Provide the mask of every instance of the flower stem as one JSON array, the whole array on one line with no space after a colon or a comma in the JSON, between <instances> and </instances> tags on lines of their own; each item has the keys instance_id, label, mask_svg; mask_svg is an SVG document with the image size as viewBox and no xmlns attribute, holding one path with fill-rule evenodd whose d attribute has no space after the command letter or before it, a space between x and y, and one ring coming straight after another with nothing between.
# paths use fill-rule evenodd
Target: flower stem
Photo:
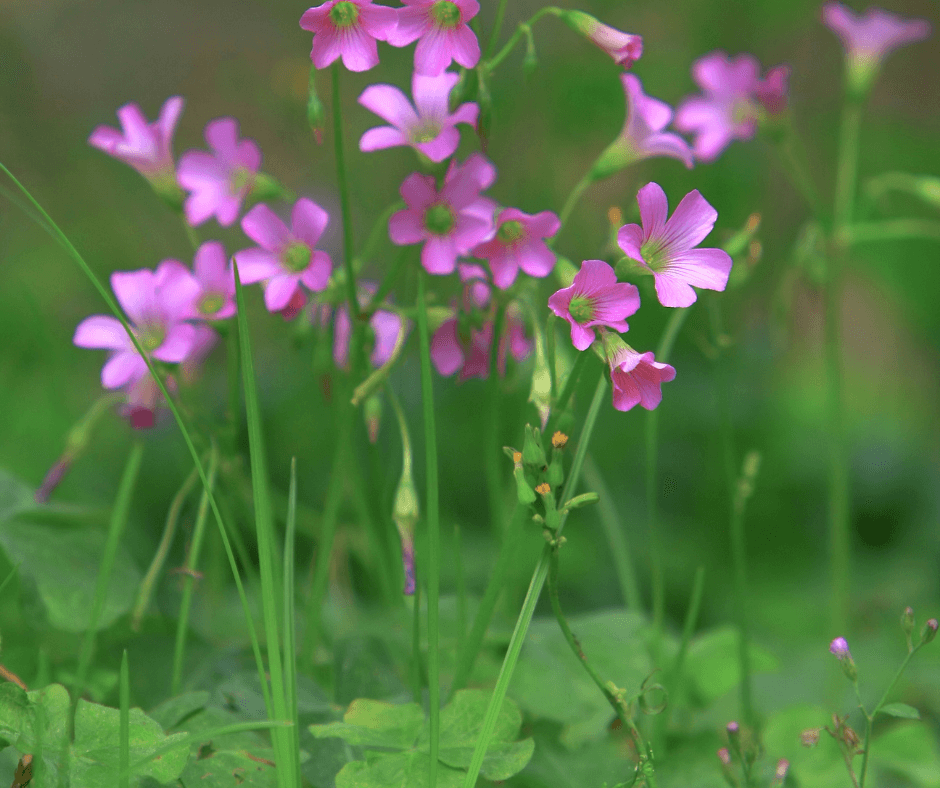
<instances>
[{"instance_id":1,"label":"flower stem","mask_svg":"<svg viewBox=\"0 0 940 788\"><path fill-rule=\"evenodd\" d=\"M556 240L566 225L574 209L586 190L594 182L589 173L586 173L572 190L565 202L559 216L560 224L559 229L551 239L552 243Z\"/></svg>"},{"instance_id":2,"label":"flower stem","mask_svg":"<svg viewBox=\"0 0 940 788\"><path fill-rule=\"evenodd\" d=\"M491 739L495 730L496 721L519 657L539 597L548 575L551 547L546 543L536 567L518 618L491 697L462 788L474 788ZM562 496L561 507L572 498L576 490L592 433L606 392L607 382L606 376L601 373L584 425ZM555 537L560 536L567 517L567 512L562 517Z\"/></svg>"},{"instance_id":3,"label":"flower stem","mask_svg":"<svg viewBox=\"0 0 940 788\"><path fill-rule=\"evenodd\" d=\"M546 426L545 434L549 436L553 434L559 418L564 412L573 394L582 372L585 367L590 353L583 352L578 354L574 365L569 373L563 390L552 410L551 416Z\"/></svg>"},{"instance_id":4,"label":"flower stem","mask_svg":"<svg viewBox=\"0 0 940 788\"><path fill-rule=\"evenodd\" d=\"M924 219L896 219L851 224L845 230L846 242L852 244L864 243L874 241L889 241L913 239L920 240L940 240L940 222Z\"/></svg>"},{"instance_id":5,"label":"flower stem","mask_svg":"<svg viewBox=\"0 0 940 788\"><path fill-rule=\"evenodd\" d=\"M491 530L495 534L502 534L505 527L505 523L502 508L502 483L501 467L503 455L499 442L500 411L501 405L500 397L499 354L500 339L505 321L505 303L501 300L497 303L493 326L493 333L491 342L487 386L487 416L485 470L490 509Z\"/></svg>"},{"instance_id":6,"label":"flower stem","mask_svg":"<svg viewBox=\"0 0 940 788\"><path fill-rule=\"evenodd\" d=\"M499 34L501 29L507 4L507 0L500 0L489 39L484 56L484 60L489 59L492 55L497 43Z\"/></svg>"},{"instance_id":7,"label":"flower stem","mask_svg":"<svg viewBox=\"0 0 940 788\"><path fill-rule=\"evenodd\" d=\"M428 320L426 294L427 273L422 269L418 271L418 295L417 314L420 344L421 383L426 455L426 520L427 526L428 658L429 708L430 723L429 770L428 778L429 788L436 786L440 725L439 638L438 614L440 571L440 545L438 463Z\"/></svg>"},{"instance_id":8,"label":"flower stem","mask_svg":"<svg viewBox=\"0 0 940 788\"><path fill-rule=\"evenodd\" d=\"M511 52L531 27L540 19L544 16L549 14L558 15L561 10L553 7L544 7L537 12L526 22L520 23L514 33L500 51L494 56L486 60L485 65L485 69L488 74L492 72ZM491 41L491 45L495 40L495 36L496 28L494 28L494 35Z\"/></svg>"}]
</instances>

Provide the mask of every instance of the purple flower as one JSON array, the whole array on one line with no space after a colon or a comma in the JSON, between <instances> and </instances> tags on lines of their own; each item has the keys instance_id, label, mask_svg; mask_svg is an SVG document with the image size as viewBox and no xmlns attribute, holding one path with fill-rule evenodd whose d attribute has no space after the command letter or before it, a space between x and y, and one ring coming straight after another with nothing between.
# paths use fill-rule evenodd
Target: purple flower
<instances>
[{"instance_id":1,"label":"purple flower","mask_svg":"<svg viewBox=\"0 0 940 788\"><path fill-rule=\"evenodd\" d=\"M171 151L171 144L176 125L184 105L183 97L175 96L168 99L162 106L158 119L152 123L148 123L137 103L128 103L116 112L121 125L121 131L107 126L97 126L89 137L89 144L128 164L150 180L164 180L175 181L175 169Z\"/></svg>"},{"instance_id":2,"label":"purple flower","mask_svg":"<svg viewBox=\"0 0 940 788\"><path fill-rule=\"evenodd\" d=\"M199 294L198 281L175 261L165 261L154 271L145 269L131 272L114 272L111 277L112 288L131 325L131 329L146 352L156 360L168 363L181 363L187 359L196 345L197 335L196 327L183 321L192 314L193 305ZM132 385L149 373L146 363L138 353L126 331L118 319L112 316L96 315L85 319L77 326L73 341L80 347L112 350L112 354L102 369L101 380L105 388L114 389Z\"/></svg>"},{"instance_id":3,"label":"purple flower","mask_svg":"<svg viewBox=\"0 0 940 788\"><path fill-rule=\"evenodd\" d=\"M506 289L512 285L520 268L530 276L538 278L547 276L554 267L556 256L546 245L544 239L552 237L560 229L560 221L554 212L544 211L534 215L528 215L515 208L506 208L500 212L496 220L496 234L490 239L471 250L474 257L487 260L493 275L493 282L499 289Z\"/></svg>"},{"instance_id":4,"label":"purple flower","mask_svg":"<svg viewBox=\"0 0 940 788\"><path fill-rule=\"evenodd\" d=\"M625 68L630 68L634 62L640 58L643 50L642 37L637 35L628 34L602 23L592 16L580 11L562 11L559 15L570 27L589 38L592 42L612 57L615 63Z\"/></svg>"},{"instance_id":5,"label":"purple flower","mask_svg":"<svg viewBox=\"0 0 940 788\"><path fill-rule=\"evenodd\" d=\"M835 655L840 660L848 658L851 658L851 656L848 644L844 637L837 637L831 641L829 649L831 654Z\"/></svg>"},{"instance_id":6,"label":"purple flower","mask_svg":"<svg viewBox=\"0 0 940 788\"><path fill-rule=\"evenodd\" d=\"M494 231L492 218L497 205L491 200L480 196L480 191L490 186L495 180L496 172L492 164L480 154L474 153L460 166L452 162L441 190L437 190L434 177L413 173L403 183L400 192L408 207L392 215L389 221L389 236L396 245L406 245L424 242L421 258L423 267L431 274L450 274L455 270L457 256L468 254L476 245L488 239Z\"/></svg>"},{"instance_id":7,"label":"purple flower","mask_svg":"<svg viewBox=\"0 0 940 788\"><path fill-rule=\"evenodd\" d=\"M756 92L757 99L768 115L773 116L778 115L786 110L788 98L788 85L790 69L786 64L769 69L765 77L758 81Z\"/></svg>"},{"instance_id":8,"label":"purple flower","mask_svg":"<svg viewBox=\"0 0 940 788\"><path fill-rule=\"evenodd\" d=\"M323 69L340 57L348 70L358 72L370 69L379 63L376 40L387 41L397 24L397 13L395 9L372 4L372 0L330 0L322 5L306 10L300 20L300 27L314 33L311 52L311 58L316 69Z\"/></svg>"},{"instance_id":9,"label":"purple flower","mask_svg":"<svg viewBox=\"0 0 940 788\"><path fill-rule=\"evenodd\" d=\"M202 151L187 151L180 159L178 173L179 185L191 192L184 205L186 219L191 226L199 225L214 215L221 226L230 226L237 219L243 200L250 190L261 163L261 152L252 139L238 139L238 122L232 118L220 118L210 122L205 129L205 139L214 154L209 154Z\"/></svg>"},{"instance_id":10,"label":"purple flower","mask_svg":"<svg viewBox=\"0 0 940 788\"><path fill-rule=\"evenodd\" d=\"M480 328L470 328L468 333L462 332L457 317L443 323L433 335L431 345L431 359L440 375L449 376L460 370L459 381L473 377L488 378L493 334L493 320L486 320ZM507 349L516 361L523 361L532 350L532 342L525 336L525 328L517 309L511 305L506 311L504 332L499 341L497 367L500 376L505 374Z\"/></svg>"},{"instance_id":11,"label":"purple flower","mask_svg":"<svg viewBox=\"0 0 940 788\"><path fill-rule=\"evenodd\" d=\"M758 106L755 100L759 84L760 66L756 59L747 53L731 59L724 52L716 51L701 58L693 64L693 77L705 95L686 99L677 109L675 126L685 133L695 133L694 152L696 158L706 162L714 160L733 139L750 139L756 132L758 117Z\"/></svg>"},{"instance_id":12,"label":"purple flower","mask_svg":"<svg viewBox=\"0 0 940 788\"><path fill-rule=\"evenodd\" d=\"M408 330L408 323L397 313L380 309L375 311L369 321L373 343L369 361L375 369L385 364L391 358L400 336L403 342ZM336 308L334 319L334 334L333 355L334 361L339 368L348 369L350 337L352 332L347 304L342 304ZM360 306L365 306L377 289L375 284L370 282L359 282L359 298Z\"/></svg>"},{"instance_id":13,"label":"purple flower","mask_svg":"<svg viewBox=\"0 0 940 788\"><path fill-rule=\"evenodd\" d=\"M883 59L893 50L903 45L927 38L931 32L931 25L924 19L907 19L880 9L869 9L864 16L858 17L850 10L839 3L831 2L824 5L822 15L824 24L839 36L846 51L847 65L850 82L854 88L864 90L876 73Z\"/></svg>"},{"instance_id":14,"label":"purple flower","mask_svg":"<svg viewBox=\"0 0 940 788\"><path fill-rule=\"evenodd\" d=\"M228 318L234 315L236 310L235 299L235 284L232 267L221 242L209 241L202 244L196 252L194 260L194 272L201 289L195 308L198 317L205 320L219 320Z\"/></svg>"},{"instance_id":15,"label":"purple flower","mask_svg":"<svg viewBox=\"0 0 940 788\"><path fill-rule=\"evenodd\" d=\"M397 87L383 84L369 86L359 97L358 102L393 125L373 128L365 132L360 141L360 149L366 152L408 144L435 162L440 162L452 155L459 145L460 135L456 128L457 123L476 124L479 107L474 103L463 103L451 116L448 105L449 93L460 78L456 73L445 72L435 77L423 76L416 72L413 76L412 87L416 111Z\"/></svg>"},{"instance_id":16,"label":"purple flower","mask_svg":"<svg viewBox=\"0 0 940 788\"><path fill-rule=\"evenodd\" d=\"M643 226L632 224L621 227L618 233L618 244L625 254L654 276L657 295L662 306L685 307L693 304L697 297L691 286L721 291L726 286L732 265L731 257L724 250L712 248L694 249L712 231L718 213L695 189L682 199L671 217L667 221L668 207L666 195L658 184L650 183L639 190L637 197Z\"/></svg>"},{"instance_id":17,"label":"purple flower","mask_svg":"<svg viewBox=\"0 0 940 788\"><path fill-rule=\"evenodd\" d=\"M602 154L592 169L592 178L596 180L606 177L623 168L643 159L666 156L680 160L690 169L693 165L692 153L687 142L676 134L663 131L672 119L672 108L667 104L644 94L639 78L631 74L621 74L626 100L626 120L620 135Z\"/></svg>"},{"instance_id":18,"label":"purple flower","mask_svg":"<svg viewBox=\"0 0 940 788\"><path fill-rule=\"evenodd\" d=\"M265 280L265 304L270 312L287 311L292 318L306 302L306 297L301 288L301 283L313 292L325 290L332 268L332 261L328 254L315 248L328 222L328 213L308 198L299 198L292 209L290 230L266 204L255 205L241 220L242 229L258 246L237 252L235 256L241 281L246 284Z\"/></svg>"},{"instance_id":19,"label":"purple flower","mask_svg":"<svg viewBox=\"0 0 940 788\"><path fill-rule=\"evenodd\" d=\"M428 76L440 75L454 61L466 68L475 68L480 58L480 47L475 34L467 24L479 11L480 6L477 0L403 0L405 7L398 10L398 27L389 35L388 42L397 47L405 46L420 38L415 51L415 69L417 73Z\"/></svg>"},{"instance_id":20,"label":"purple flower","mask_svg":"<svg viewBox=\"0 0 940 788\"><path fill-rule=\"evenodd\" d=\"M658 406L662 398L661 383L671 381L675 378L675 369L670 365L656 362L653 352L640 354L629 346L621 343L621 348L607 355L613 387L613 407L620 411L628 411L638 404L647 410L652 410Z\"/></svg>"},{"instance_id":21,"label":"purple flower","mask_svg":"<svg viewBox=\"0 0 940 788\"><path fill-rule=\"evenodd\" d=\"M570 287L559 290L549 298L548 303L554 314L567 320L571 326L571 340L576 349L583 351L589 348L595 338L594 326L605 326L619 332L628 331L628 325L624 319L637 311L640 306L638 289L632 284L618 282L613 268L601 260L585 260Z\"/></svg>"}]
</instances>

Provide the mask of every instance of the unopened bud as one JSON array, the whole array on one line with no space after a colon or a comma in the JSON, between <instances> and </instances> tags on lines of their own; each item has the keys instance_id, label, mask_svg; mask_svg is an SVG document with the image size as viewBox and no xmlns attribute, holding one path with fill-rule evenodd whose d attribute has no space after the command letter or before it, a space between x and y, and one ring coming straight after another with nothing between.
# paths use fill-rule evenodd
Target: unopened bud
<instances>
[{"instance_id":1,"label":"unopened bud","mask_svg":"<svg viewBox=\"0 0 940 788\"><path fill-rule=\"evenodd\" d=\"M717 756L722 764L722 765L726 766L730 766L732 763L732 759L728 748L722 747L717 752Z\"/></svg>"},{"instance_id":2,"label":"unopened bud","mask_svg":"<svg viewBox=\"0 0 940 788\"><path fill-rule=\"evenodd\" d=\"M937 619L929 619L924 626L921 632L921 645L924 645L934 640L938 631L938 623Z\"/></svg>"},{"instance_id":3,"label":"unopened bud","mask_svg":"<svg viewBox=\"0 0 940 788\"><path fill-rule=\"evenodd\" d=\"M914 612L911 607L906 607L901 617L901 627L909 639L915 627L915 621Z\"/></svg>"},{"instance_id":4,"label":"unopened bud","mask_svg":"<svg viewBox=\"0 0 940 788\"><path fill-rule=\"evenodd\" d=\"M383 403L381 397L377 395L373 395L368 398L364 404L363 409L363 413L370 443L376 444L378 436L383 408Z\"/></svg>"},{"instance_id":5,"label":"unopened bud","mask_svg":"<svg viewBox=\"0 0 940 788\"><path fill-rule=\"evenodd\" d=\"M773 780L771 784L772 788L776 788L776 786L781 786L785 781L790 764L788 760L781 758L778 762L775 769Z\"/></svg>"},{"instance_id":6,"label":"unopened bud","mask_svg":"<svg viewBox=\"0 0 940 788\"><path fill-rule=\"evenodd\" d=\"M847 678L854 683L857 681L857 670L846 640L842 637L838 637L833 640L830 645L830 652L838 658L843 671Z\"/></svg>"},{"instance_id":7,"label":"unopened bud","mask_svg":"<svg viewBox=\"0 0 940 788\"><path fill-rule=\"evenodd\" d=\"M587 492L574 497L564 505L564 510L572 510L596 503L599 499L599 495L595 492Z\"/></svg>"},{"instance_id":8,"label":"unopened bud","mask_svg":"<svg viewBox=\"0 0 940 788\"><path fill-rule=\"evenodd\" d=\"M547 463L541 439L541 434L539 430L526 424L525 433L524 445L522 450L524 462L530 466L534 466L540 469L545 468Z\"/></svg>"}]
</instances>

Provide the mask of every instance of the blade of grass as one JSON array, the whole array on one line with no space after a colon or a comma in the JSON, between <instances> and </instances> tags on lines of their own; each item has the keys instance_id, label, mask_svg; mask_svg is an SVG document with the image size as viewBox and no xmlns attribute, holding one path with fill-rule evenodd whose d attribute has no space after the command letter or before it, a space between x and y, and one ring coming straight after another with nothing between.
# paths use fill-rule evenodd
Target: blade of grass
<instances>
[{"instance_id":1,"label":"blade of grass","mask_svg":"<svg viewBox=\"0 0 940 788\"><path fill-rule=\"evenodd\" d=\"M97 626L104 608L121 538L126 525L132 494L137 481L143 455L144 443L138 438L133 442L119 486L111 516L105 545L100 565L87 629L83 638L75 679L72 689L72 703L70 713L70 726L74 724L74 715L78 700L84 691L95 645Z\"/></svg>"},{"instance_id":2,"label":"blade of grass","mask_svg":"<svg viewBox=\"0 0 940 788\"><path fill-rule=\"evenodd\" d=\"M280 646L280 627L285 624L280 602L283 592L276 563L277 550L260 409L243 288L240 281L237 262L232 261L236 288L237 315L250 456L251 477L255 511L255 523L261 586L261 596L270 681L271 710L276 719L290 719ZM278 766L277 777L279 786L294 786L298 784L299 764L292 751L291 736L282 729L273 729L272 736Z\"/></svg>"},{"instance_id":3,"label":"blade of grass","mask_svg":"<svg viewBox=\"0 0 940 788\"><path fill-rule=\"evenodd\" d=\"M464 782L464 788L474 788L493 733L500 710L507 691L539 597L548 575L552 546L545 544L531 581L498 676L496 685L491 696L480 732ZM561 506L572 498L577 487L588 446L607 387L607 381L603 369L588 411L569 475L565 483ZM562 516L557 533L560 537L568 513Z\"/></svg>"},{"instance_id":4,"label":"blade of grass","mask_svg":"<svg viewBox=\"0 0 940 788\"><path fill-rule=\"evenodd\" d=\"M130 761L129 752L130 747L129 742L130 735L129 728L130 693L129 684L129 671L127 650L124 648L120 667L119 690L119 769L118 784L119 788L129 788L130 780L129 765Z\"/></svg>"},{"instance_id":5,"label":"blade of grass","mask_svg":"<svg viewBox=\"0 0 940 788\"><path fill-rule=\"evenodd\" d=\"M283 640L285 687L289 718L293 723L293 727L290 731L290 758L296 765L296 773L299 778L300 761L299 718L297 688L297 660L295 636L295 552L297 501L296 456L291 460L290 482L283 557Z\"/></svg>"}]
</instances>

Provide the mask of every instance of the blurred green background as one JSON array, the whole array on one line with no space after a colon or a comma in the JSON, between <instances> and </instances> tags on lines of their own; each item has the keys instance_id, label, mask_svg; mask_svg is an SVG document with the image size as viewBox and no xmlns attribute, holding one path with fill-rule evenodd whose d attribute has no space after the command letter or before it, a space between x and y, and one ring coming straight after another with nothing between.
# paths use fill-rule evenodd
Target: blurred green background
<instances>
[{"instance_id":1,"label":"blurred green background","mask_svg":"<svg viewBox=\"0 0 940 788\"><path fill-rule=\"evenodd\" d=\"M264 1L146 2L139 0L0 0L0 157L46 208L100 276L192 256L183 228L135 171L86 144L98 124L116 125L115 109L135 101L152 120L167 96L184 95L187 104L174 141L174 153L204 146L202 128L212 118L232 115L263 150L263 167L297 193L319 201L333 216L324 244L338 264L340 239L332 146L316 144L305 120L311 36L296 24L306 5ZM826 596L826 453L820 295L807 272L793 266L794 244L809 214L765 141L734 143L716 163L687 170L674 160L652 160L593 187L577 209L558 250L575 261L600 255L609 232L607 210L618 205L631 222L637 188L652 179L664 186L672 205L695 187L719 210L714 246L758 212L763 253L744 286L718 297L730 345L721 362L728 377L736 452L759 450L764 460L747 519L757 639L785 652L790 641L829 643ZM940 586L940 423L937 418L940 389L940 247L934 242L905 241L857 247L845 282L843 328L852 472L853 632L892 629L904 604L937 615ZM104 306L72 260L8 199L0 203L0 465L36 486L62 450L65 433L98 396L102 355L70 344L75 325ZM791 105L817 186L829 201L842 82L841 46L820 22L817 2L584 1L576 5L617 28L644 35L645 53L634 68L648 93L673 104L696 90L689 73L692 60L715 49L752 53L766 66L791 65ZM488 153L501 172L491 195L528 212L560 208L567 193L623 125L623 92L612 61L555 20L546 18L535 30L540 67L523 82L520 47L493 79L494 121ZM704 624L725 622L732 609L727 490L723 476L708 313L703 300L692 312L671 359L678 372L660 407L662 497L669 615L681 621L696 565L707 566ZM323 506L335 438L333 412L311 367L309 343L265 310L255 287L249 295L273 478L285 489L290 456L298 456L301 500L317 511ZM896 170L937 174L940 149L940 50L935 37L892 54L864 112L860 177ZM492 556L479 414L486 384L436 378L444 527L463 527L470 588L483 588ZM361 240L415 164L411 151L399 149L361 155L354 143L377 119L354 101L365 86L381 80L408 90L412 52L380 45L381 66L363 74L342 73L356 236ZM644 593L648 587L642 411L622 414L604 406L592 447L626 529ZM145 566L157 541L168 503L189 469L187 454L171 422L146 435L145 480L134 499L132 553ZM572 517L564 573L571 610L620 604L613 566L594 511ZM106 507L113 498L132 433L122 420L110 418L60 487L54 500ZM356 437L376 516L387 517L400 466L399 439L388 411L377 448L368 447L361 423ZM522 366L505 381L500 443L521 444L521 426L535 417L527 403L529 366ZM655 348L667 316L647 288L628 337L639 350ZM392 378L420 441L418 366L413 353ZM199 390L217 412L224 408L224 370L209 361ZM220 238L230 253L249 245L236 227L221 229L212 221L198 228L202 239ZM890 10L940 23L935 1L890 2ZM542 4L510 0L502 39ZM877 208L887 216L931 215L912 200L894 198ZM385 244L369 270L378 278L393 253ZM367 598L374 589L362 571L347 581ZM482 30L490 31L495 2L482 0ZM322 73L317 85L328 104L329 78ZM476 141L466 133L462 152L475 149ZM520 591L531 567L519 566Z\"/></svg>"}]
</instances>

